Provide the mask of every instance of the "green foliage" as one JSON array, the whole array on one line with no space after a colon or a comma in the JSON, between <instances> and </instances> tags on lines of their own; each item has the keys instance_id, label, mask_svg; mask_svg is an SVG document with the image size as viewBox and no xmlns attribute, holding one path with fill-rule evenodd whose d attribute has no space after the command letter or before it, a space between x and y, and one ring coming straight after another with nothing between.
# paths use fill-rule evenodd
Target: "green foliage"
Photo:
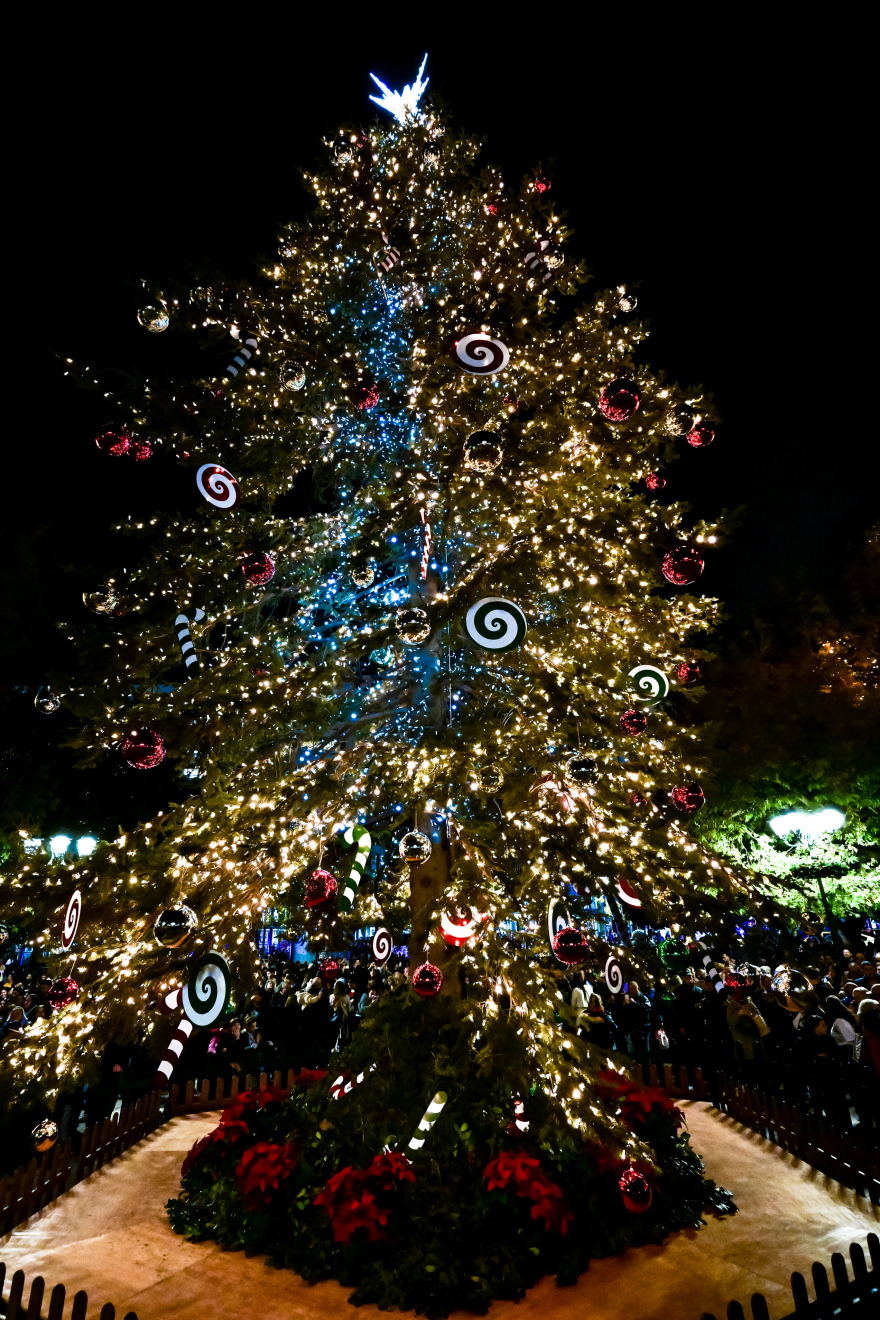
<instances>
[{"instance_id":1,"label":"green foliage","mask_svg":"<svg viewBox=\"0 0 880 1320\"><path fill-rule=\"evenodd\" d=\"M181 1196L167 1205L173 1228L194 1240L213 1238L225 1248L267 1253L275 1265L293 1268L309 1281L333 1276L353 1289L351 1302L409 1309L437 1318L461 1308L484 1312L494 1298L518 1298L545 1273L554 1272L560 1284L573 1283L593 1259L645 1242L660 1242L672 1229L699 1224L707 1201L721 1194L702 1178L700 1163L668 1114L655 1104L634 1133L576 1129L547 1079L538 1079L517 1026L497 1016L478 1028L470 1005L444 996L421 1002L410 994L388 998L372 1009L337 1064L351 1077L376 1064L363 1082L341 1100L328 1099L329 1079L296 1089L290 1099L243 1112L248 1134L207 1146L183 1177ZM383 1236L372 1242L361 1228L345 1243L335 1241L327 1213L314 1199L332 1176L349 1167L363 1170L386 1145L403 1152L431 1098L440 1089L450 1097L420 1152L408 1151L417 1182L376 1193L387 1219ZM489 1191L484 1172L489 1161L506 1149L539 1159L544 1175L560 1187L573 1218L566 1234L549 1231L531 1214L531 1201L506 1188ZM244 1150L256 1142L292 1143L298 1153L296 1168L279 1185L265 1209L246 1209L235 1173ZM640 1159L655 1164L656 1188L650 1211L637 1217L625 1211L617 1183L624 1140ZM524 1139L507 1136L514 1094L526 1095L529 1130Z\"/></svg>"}]
</instances>

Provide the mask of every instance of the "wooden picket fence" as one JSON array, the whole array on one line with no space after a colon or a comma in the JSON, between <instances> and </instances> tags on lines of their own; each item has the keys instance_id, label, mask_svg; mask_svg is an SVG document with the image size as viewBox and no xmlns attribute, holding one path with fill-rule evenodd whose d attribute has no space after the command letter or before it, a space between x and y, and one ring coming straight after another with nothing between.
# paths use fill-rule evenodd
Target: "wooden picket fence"
<instances>
[{"instance_id":1,"label":"wooden picket fence","mask_svg":"<svg viewBox=\"0 0 880 1320\"><path fill-rule=\"evenodd\" d=\"M159 1093L154 1092L111 1117L92 1125L84 1132L79 1152L74 1155L70 1138L58 1143L38 1160L34 1158L29 1164L0 1179L0 1238L73 1186L122 1153L164 1122Z\"/></svg>"},{"instance_id":2,"label":"wooden picket fence","mask_svg":"<svg viewBox=\"0 0 880 1320\"><path fill-rule=\"evenodd\" d=\"M42 1320L45 1283L41 1276L35 1277L31 1284L28 1300L24 1302L25 1275L21 1269L12 1275L8 1297L3 1297L6 1271L5 1264L0 1263L0 1313L9 1320ZM45 1320L64 1320L66 1293L64 1284L58 1284L52 1290L48 1310L45 1314ZM83 1289L74 1294L72 1307L66 1320L86 1320L89 1298ZM107 1303L101 1308L99 1320L116 1320L116 1311L112 1303ZM136 1312L129 1311L121 1320L137 1320Z\"/></svg>"},{"instance_id":3,"label":"wooden picket fence","mask_svg":"<svg viewBox=\"0 0 880 1320\"><path fill-rule=\"evenodd\" d=\"M880 1203L880 1152L854 1140L850 1134L837 1132L818 1119L800 1114L795 1107L720 1074L712 1102L725 1113L820 1171L875 1203Z\"/></svg>"},{"instance_id":4,"label":"wooden picket fence","mask_svg":"<svg viewBox=\"0 0 880 1320\"><path fill-rule=\"evenodd\" d=\"M644 1086L659 1087L674 1098L700 1100L710 1100L710 1092L700 1068L695 1068L692 1079L685 1067L680 1067L676 1072L670 1064L663 1064L662 1075L654 1063L651 1063L647 1072L641 1065L636 1064L632 1070L632 1076Z\"/></svg>"},{"instance_id":5,"label":"wooden picket fence","mask_svg":"<svg viewBox=\"0 0 880 1320\"><path fill-rule=\"evenodd\" d=\"M271 1086L286 1096L292 1092L297 1071L291 1068L285 1075L278 1071L272 1074L249 1075L241 1079L234 1074L227 1090L224 1078L204 1079L198 1082L191 1079L185 1083L182 1098L179 1085L175 1082L171 1087L165 1109L166 1117L170 1118L183 1113L189 1113L229 1107L241 1091L264 1091Z\"/></svg>"},{"instance_id":6,"label":"wooden picket fence","mask_svg":"<svg viewBox=\"0 0 880 1320\"><path fill-rule=\"evenodd\" d=\"M854 1278L849 1278L845 1259L841 1253L832 1254L833 1291L830 1285L826 1267L816 1261L811 1268L815 1299L810 1301L805 1279L798 1271L791 1274L791 1289L795 1308L783 1320L875 1320L880 1312L880 1239L872 1232L868 1237L868 1247L871 1260L871 1270L867 1265L862 1247L857 1243L850 1243L849 1252ZM768 1304L763 1294L755 1293L750 1300L750 1320L769 1320ZM726 1320L749 1320L743 1304L732 1300L726 1307ZM704 1312L701 1320L717 1320L712 1313Z\"/></svg>"}]
</instances>

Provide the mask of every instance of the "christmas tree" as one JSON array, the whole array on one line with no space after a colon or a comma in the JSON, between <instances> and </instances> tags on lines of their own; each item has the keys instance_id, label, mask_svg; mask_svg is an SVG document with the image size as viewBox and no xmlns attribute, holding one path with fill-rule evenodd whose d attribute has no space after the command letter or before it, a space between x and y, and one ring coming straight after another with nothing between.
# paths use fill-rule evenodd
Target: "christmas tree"
<instances>
[{"instance_id":1,"label":"christmas tree","mask_svg":"<svg viewBox=\"0 0 880 1320\"><path fill-rule=\"evenodd\" d=\"M172 1029L156 1008L175 986L187 987L192 1022L256 990L260 968L252 928L261 910L283 907L317 952L348 949L356 930L375 928L374 954L408 943L411 987L373 1007L329 1076L305 1075L291 1097L241 1098L190 1162L172 1220L181 1231L263 1251L311 1277L333 1274L356 1287L356 1299L418 1306L432 1315L518 1293L549 1268L571 1279L594 1257L698 1221L712 1192L666 1098L633 1085L606 1054L577 1038L557 983L559 968L588 964L617 988L644 965L627 913L685 943L764 903L752 879L716 858L688 831L709 774L692 708L716 602L686 590L700 578L719 532L656 498L680 437L697 449L714 438L712 401L633 364L633 350L647 334L627 289L585 296L586 267L565 257L569 232L547 176L532 174L514 191L489 167L476 168L480 142L452 131L438 106L422 107L423 69L412 88L375 98L391 118L328 141L328 165L308 177L316 208L305 223L286 226L260 279L156 290L139 315L145 330L181 344L162 378L114 382L99 445L108 455L167 461L189 494L130 530L133 564L87 601L98 617L81 632L93 679L64 698L82 721L81 763L121 754L139 776L173 759L187 799L68 866L25 855L7 882L7 903L43 930L39 946L54 951L65 923L77 996L3 1059L7 1086L51 1108L61 1089L91 1070L105 1044L146 1030L158 1056Z\"/></svg>"}]
</instances>

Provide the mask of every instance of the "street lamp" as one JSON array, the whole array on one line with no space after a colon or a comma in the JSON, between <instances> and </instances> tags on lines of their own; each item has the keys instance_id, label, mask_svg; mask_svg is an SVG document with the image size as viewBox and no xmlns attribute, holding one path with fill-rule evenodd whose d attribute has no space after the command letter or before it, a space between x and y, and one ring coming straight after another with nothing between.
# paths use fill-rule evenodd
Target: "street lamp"
<instances>
[{"instance_id":1,"label":"street lamp","mask_svg":"<svg viewBox=\"0 0 880 1320\"><path fill-rule=\"evenodd\" d=\"M790 811L770 819L768 823L772 831L782 840L795 831L810 842L823 835L834 832L844 824L846 819L845 814L838 809L830 807L811 813L800 811Z\"/></svg>"}]
</instances>

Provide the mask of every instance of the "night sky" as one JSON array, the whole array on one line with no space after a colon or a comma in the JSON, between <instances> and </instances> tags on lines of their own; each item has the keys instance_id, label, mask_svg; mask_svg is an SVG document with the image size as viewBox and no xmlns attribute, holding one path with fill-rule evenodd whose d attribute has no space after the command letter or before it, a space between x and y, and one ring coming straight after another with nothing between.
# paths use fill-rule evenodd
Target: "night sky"
<instances>
[{"instance_id":1,"label":"night sky","mask_svg":"<svg viewBox=\"0 0 880 1320\"><path fill-rule=\"evenodd\" d=\"M21 150L20 206L5 367L17 377L16 420L6 417L4 531L8 587L0 649L5 685L36 685L64 656L54 619L82 610L83 581L120 562L106 527L130 511L147 511L163 501L162 465L111 461L94 447L95 428L105 419L100 399L67 386L55 354L117 365L135 361L160 371L164 336L148 336L136 323L140 280L185 274L205 261L232 274L249 274L260 257L275 253L276 226L309 208L296 169L326 159L322 140L346 120L372 120L370 70L397 89L413 79L426 49L430 89L444 99L455 125L479 134L512 187L540 163L576 232L570 248L589 262L600 286L638 283L639 310L652 324L644 359L684 384L702 383L713 392L723 420L710 450L689 450L668 472L667 494L689 498L700 517L747 505L739 530L710 560L703 582L739 618L833 587L877 508L868 463L876 442L863 418L860 338L866 217L856 190L839 191L850 100L833 77L834 51L825 43L823 76L816 73L822 34L752 34L739 27L702 32L642 28L637 9L595 20L589 10L501 11L474 6L438 10L433 31L395 11L328 11L326 28L245 8L203 9L197 27L181 30L168 10L142 10L143 23L127 32L90 33L75 25L26 58L34 88ZM61 728L36 715L40 743Z\"/></svg>"}]
</instances>

